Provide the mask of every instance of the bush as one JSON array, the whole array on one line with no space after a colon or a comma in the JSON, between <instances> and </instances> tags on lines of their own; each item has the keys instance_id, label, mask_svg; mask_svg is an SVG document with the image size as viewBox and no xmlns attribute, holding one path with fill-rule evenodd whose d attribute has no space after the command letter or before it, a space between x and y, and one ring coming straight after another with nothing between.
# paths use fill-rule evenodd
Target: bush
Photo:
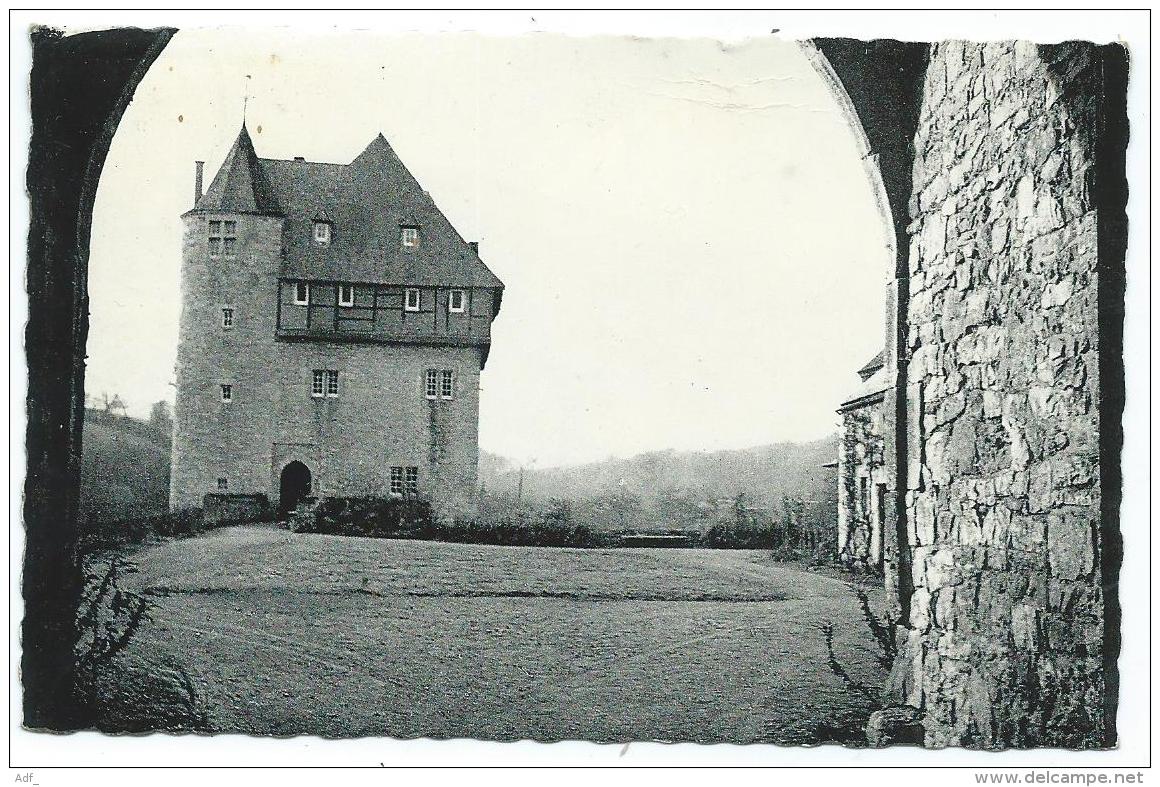
<instances>
[{"instance_id":1,"label":"bush","mask_svg":"<svg viewBox=\"0 0 1160 787\"><path fill-rule=\"evenodd\" d=\"M621 545L624 536L679 535L686 537L688 547L771 550L777 559L828 560L832 549L832 526L802 516L803 504L790 498L783 499L784 516L773 515L768 509L752 507L743 493L736 496L725 510L717 509L715 523L705 522L703 531L657 526L639 530L640 504L632 495L610 495L577 501L555 498L540 506L510 493L481 493L476 515L448 522L433 515L429 502L420 497L398 498L361 497L347 498L323 498L300 510L292 519L291 528L296 531L341 535L415 539L490 545L597 548Z\"/></svg>"},{"instance_id":2,"label":"bush","mask_svg":"<svg viewBox=\"0 0 1160 787\"><path fill-rule=\"evenodd\" d=\"M610 535L595 533L585 525L573 523L571 506L567 501L554 500L541 512L520 506L497 505L495 500L482 500L478 514L471 519L442 520L434 516L428 501L418 497L404 498L357 497L353 498L321 498L307 515L297 518L292 526L295 531L336 535L433 540L448 542L513 546L597 547L612 544Z\"/></svg>"},{"instance_id":3,"label":"bush","mask_svg":"<svg viewBox=\"0 0 1160 787\"><path fill-rule=\"evenodd\" d=\"M84 554L141 543L150 538L190 537L212 528L203 520L201 508L186 508L155 516L103 522L88 521L81 523L81 533L79 539L79 552Z\"/></svg>"},{"instance_id":4,"label":"bush","mask_svg":"<svg viewBox=\"0 0 1160 787\"><path fill-rule=\"evenodd\" d=\"M716 524L699 537L700 546L713 548L750 549L765 549L774 550L779 548L783 539L783 533L773 526L749 525Z\"/></svg>"},{"instance_id":5,"label":"bush","mask_svg":"<svg viewBox=\"0 0 1160 787\"><path fill-rule=\"evenodd\" d=\"M363 497L325 497L315 502L313 511L307 516L295 519L294 529L299 532L352 536L375 537L420 538L432 526L433 518L429 502L421 498L386 498L367 496Z\"/></svg>"},{"instance_id":6,"label":"bush","mask_svg":"<svg viewBox=\"0 0 1160 787\"><path fill-rule=\"evenodd\" d=\"M587 548L607 546L612 542L607 534L597 534L585 526L545 518L538 521L522 522L506 519L495 521L459 520L449 524L437 524L425 535L435 540L463 543L515 546L570 547Z\"/></svg>"},{"instance_id":7,"label":"bush","mask_svg":"<svg viewBox=\"0 0 1160 787\"><path fill-rule=\"evenodd\" d=\"M136 670L130 676L128 664L120 658L149 615L152 604L146 596L123 586L122 576L137 571L135 566L117 557L90 557L83 560L85 582L76 616L77 640L74 647L75 701L84 708L98 730L113 732L144 732L158 729L177 730L205 730L208 724L201 700L187 674L178 666L163 670Z\"/></svg>"}]
</instances>

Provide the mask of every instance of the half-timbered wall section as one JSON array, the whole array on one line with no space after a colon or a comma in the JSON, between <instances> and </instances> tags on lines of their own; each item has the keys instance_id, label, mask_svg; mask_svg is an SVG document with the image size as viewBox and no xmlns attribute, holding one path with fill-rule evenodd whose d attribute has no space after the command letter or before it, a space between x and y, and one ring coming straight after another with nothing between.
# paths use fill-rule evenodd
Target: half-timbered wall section
<instances>
[{"instance_id":1,"label":"half-timbered wall section","mask_svg":"<svg viewBox=\"0 0 1160 787\"><path fill-rule=\"evenodd\" d=\"M407 341L455 346L489 343L491 322L494 316L493 290L461 287L411 288L385 284L324 281L281 280L277 329L279 338L323 338L336 341L354 340L384 342ZM414 309L407 309L405 301L407 288L417 291ZM344 293L349 297L340 299L340 287L351 288ZM302 286L309 287L307 297L302 300ZM459 299L460 308L454 308L453 298Z\"/></svg>"}]
</instances>

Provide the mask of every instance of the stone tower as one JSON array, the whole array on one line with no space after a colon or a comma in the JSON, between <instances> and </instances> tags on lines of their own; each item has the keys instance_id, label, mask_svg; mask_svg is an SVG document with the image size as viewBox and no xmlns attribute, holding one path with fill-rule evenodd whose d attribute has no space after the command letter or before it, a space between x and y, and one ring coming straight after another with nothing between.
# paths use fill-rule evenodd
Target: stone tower
<instances>
[{"instance_id":1,"label":"stone tower","mask_svg":"<svg viewBox=\"0 0 1160 787\"><path fill-rule=\"evenodd\" d=\"M477 483L479 375L489 355L491 323L500 307L504 285L479 258L476 245L463 240L380 134L348 165L258 158L245 125L207 191L202 195L199 164L195 206L183 216L182 308L176 373L177 385L170 503L173 508L200 506L208 493L223 499L264 499L287 510L305 496L422 495L446 516L471 512Z\"/></svg>"}]
</instances>

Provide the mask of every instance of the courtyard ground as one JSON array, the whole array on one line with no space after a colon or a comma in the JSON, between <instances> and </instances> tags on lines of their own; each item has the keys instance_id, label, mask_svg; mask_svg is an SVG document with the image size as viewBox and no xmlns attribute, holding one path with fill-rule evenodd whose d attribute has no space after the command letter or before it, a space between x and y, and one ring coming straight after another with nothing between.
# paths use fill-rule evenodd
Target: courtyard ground
<instances>
[{"instance_id":1,"label":"courtyard ground","mask_svg":"<svg viewBox=\"0 0 1160 787\"><path fill-rule=\"evenodd\" d=\"M851 676L875 687L882 683L871 637L849 585L746 550L516 548L296 534L275 528L233 527L146 548L137 554L132 584L153 600L151 620L139 631L120 662L131 673L179 663L191 678L212 730L279 735L365 736L616 741L642 740L813 743L826 739L825 728L857 726L872 703L831 673L820 623L833 621L836 653Z\"/></svg>"}]
</instances>

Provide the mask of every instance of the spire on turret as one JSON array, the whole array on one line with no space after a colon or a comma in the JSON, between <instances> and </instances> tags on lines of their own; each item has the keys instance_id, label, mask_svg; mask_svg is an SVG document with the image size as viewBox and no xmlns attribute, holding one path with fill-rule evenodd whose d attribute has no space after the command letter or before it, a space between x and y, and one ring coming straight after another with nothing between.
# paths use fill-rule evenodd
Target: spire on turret
<instances>
[{"instance_id":1,"label":"spire on turret","mask_svg":"<svg viewBox=\"0 0 1160 787\"><path fill-rule=\"evenodd\" d=\"M280 216L284 215L264 170L257 156L244 119L242 128L233 146L206 192L197 202L193 210L199 212L243 213Z\"/></svg>"}]
</instances>

